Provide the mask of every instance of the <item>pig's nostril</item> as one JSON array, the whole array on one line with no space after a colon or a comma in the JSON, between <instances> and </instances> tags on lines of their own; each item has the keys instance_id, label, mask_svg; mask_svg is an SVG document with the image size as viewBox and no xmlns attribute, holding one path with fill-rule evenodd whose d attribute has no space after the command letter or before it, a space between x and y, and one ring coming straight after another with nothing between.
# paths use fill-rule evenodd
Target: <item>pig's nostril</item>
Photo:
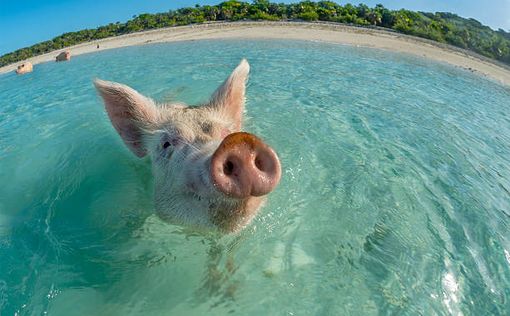
<instances>
[{"instance_id":1,"label":"pig's nostril","mask_svg":"<svg viewBox=\"0 0 510 316\"><path fill-rule=\"evenodd\" d=\"M255 162L255 166L256 166L258 170L263 171L265 171L265 169L261 159L258 157L256 157Z\"/></svg>"},{"instance_id":2,"label":"pig's nostril","mask_svg":"<svg viewBox=\"0 0 510 316\"><path fill-rule=\"evenodd\" d=\"M233 173L234 165L230 160L229 160L225 162L223 166L223 171L225 175L229 176Z\"/></svg>"}]
</instances>

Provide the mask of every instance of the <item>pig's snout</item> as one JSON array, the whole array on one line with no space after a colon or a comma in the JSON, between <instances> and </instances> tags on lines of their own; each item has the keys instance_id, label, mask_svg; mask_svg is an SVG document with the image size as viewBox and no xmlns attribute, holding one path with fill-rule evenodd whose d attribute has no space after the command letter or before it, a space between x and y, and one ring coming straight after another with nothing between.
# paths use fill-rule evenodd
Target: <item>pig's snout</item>
<instances>
[{"instance_id":1,"label":"pig's snout","mask_svg":"<svg viewBox=\"0 0 510 316\"><path fill-rule=\"evenodd\" d=\"M252 196L261 196L267 194L273 190L279 182L281 175L281 168L279 160L274 150L257 137L249 133L242 132L238 132L229 135L224 139L218 148L214 153L211 160L211 178L216 188L221 192L229 196L237 198L246 198Z\"/></svg>"}]
</instances>

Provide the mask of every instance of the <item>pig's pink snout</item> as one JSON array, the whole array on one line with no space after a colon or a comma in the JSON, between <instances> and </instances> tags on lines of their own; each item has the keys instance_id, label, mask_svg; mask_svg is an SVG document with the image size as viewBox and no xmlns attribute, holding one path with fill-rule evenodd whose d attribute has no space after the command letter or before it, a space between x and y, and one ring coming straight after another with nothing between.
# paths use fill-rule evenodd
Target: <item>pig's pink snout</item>
<instances>
[{"instance_id":1,"label":"pig's pink snout","mask_svg":"<svg viewBox=\"0 0 510 316\"><path fill-rule=\"evenodd\" d=\"M249 133L242 132L238 132L229 135L224 139L218 148L213 154L211 162L211 177L214 184L219 191L229 196L237 198L246 198L252 196L261 196L267 194L273 190L279 182L281 175L281 168L279 160L274 150L257 137Z\"/></svg>"}]
</instances>

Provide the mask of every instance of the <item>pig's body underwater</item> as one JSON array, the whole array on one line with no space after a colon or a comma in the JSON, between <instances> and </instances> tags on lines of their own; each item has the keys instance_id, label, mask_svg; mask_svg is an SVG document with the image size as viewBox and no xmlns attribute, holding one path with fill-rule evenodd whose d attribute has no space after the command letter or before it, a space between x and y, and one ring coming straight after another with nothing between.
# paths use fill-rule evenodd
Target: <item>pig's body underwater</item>
<instances>
[{"instance_id":1,"label":"pig's body underwater","mask_svg":"<svg viewBox=\"0 0 510 316\"><path fill-rule=\"evenodd\" d=\"M275 151L254 135L241 131L245 98L245 86L249 71L249 63L243 59L239 65L212 96L209 102L200 106L192 107L179 103L158 105L152 100L125 85L99 80L95 80L95 85L103 99L110 120L128 148L139 157L151 156L155 185L155 206L157 214L163 219L170 222L205 229L217 229L223 232L234 232L240 230L250 222L264 202L264 196L273 190L279 182L281 174L280 163Z\"/></svg>"}]
</instances>

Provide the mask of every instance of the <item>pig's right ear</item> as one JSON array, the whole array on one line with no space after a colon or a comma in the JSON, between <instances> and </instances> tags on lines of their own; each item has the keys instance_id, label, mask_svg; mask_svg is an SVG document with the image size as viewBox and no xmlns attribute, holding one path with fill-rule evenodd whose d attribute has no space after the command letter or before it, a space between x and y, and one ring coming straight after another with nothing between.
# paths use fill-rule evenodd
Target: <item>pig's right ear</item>
<instances>
[{"instance_id":1,"label":"pig's right ear","mask_svg":"<svg viewBox=\"0 0 510 316\"><path fill-rule=\"evenodd\" d=\"M133 89L125 85L96 79L94 84L104 101L106 111L112 124L119 134L124 142L131 151L139 157L145 156L147 151L143 143L143 133L155 125L158 121L159 113L154 101L142 95Z\"/></svg>"},{"instance_id":2,"label":"pig's right ear","mask_svg":"<svg viewBox=\"0 0 510 316\"><path fill-rule=\"evenodd\" d=\"M240 131L242 124L245 100L246 83L250 69L250 67L246 59L243 59L221 86L215 91L211 98L209 106L221 112L233 123L234 131Z\"/></svg>"}]
</instances>

